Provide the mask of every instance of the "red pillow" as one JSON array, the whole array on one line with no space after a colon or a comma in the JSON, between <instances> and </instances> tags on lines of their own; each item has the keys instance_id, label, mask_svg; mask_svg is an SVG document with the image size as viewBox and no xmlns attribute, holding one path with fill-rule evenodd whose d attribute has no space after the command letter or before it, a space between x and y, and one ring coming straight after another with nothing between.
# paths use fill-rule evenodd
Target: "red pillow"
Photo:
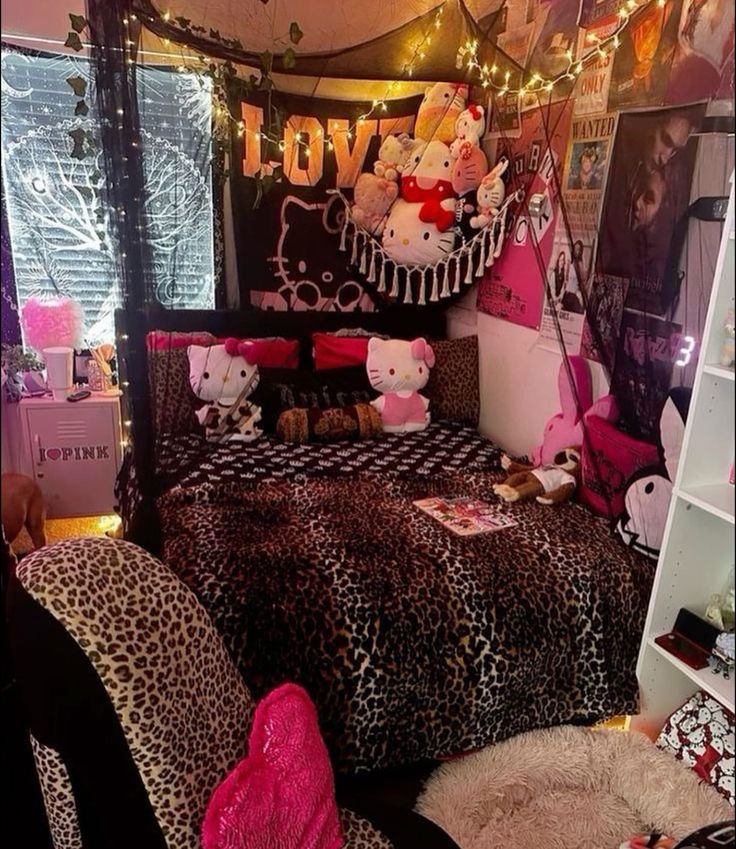
<instances>
[{"instance_id":1,"label":"red pillow","mask_svg":"<svg viewBox=\"0 0 736 849\"><path fill-rule=\"evenodd\" d=\"M275 337L268 338L244 339L239 341L249 341L258 347L258 361L260 366L266 368L276 368L297 369L299 365L299 341ZM150 351L164 351L183 348L193 345L208 346L225 343L226 338L218 338L208 332L187 332L155 330L147 333L147 346Z\"/></svg>"},{"instance_id":2,"label":"red pillow","mask_svg":"<svg viewBox=\"0 0 736 849\"><path fill-rule=\"evenodd\" d=\"M247 341L258 349L257 361L260 368L276 368L295 369L299 368L299 355L300 345L299 340L294 340L276 337L260 338L240 339L239 341ZM216 340L218 344L224 344L225 338Z\"/></svg>"},{"instance_id":3,"label":"red pillow","mask_svg":"<svg viewBox=\"0 0 736 849\"><path fill-rule=\"evenodd\" d=\"M598 514L611 519L619 517L624 511L626 486L631 476L641 468L658 465L659 453L657 446L634 439L622 432L609 422L597 416L592 415L585 418L586 437L582 455L582 483L580 495L581 501Z\"/></svg>"},{"instance_id":4,"label":"red pillow","mask_svg":"<svg viewBox=\"0 0 736 849\"><path fill-rule=\"evenodd\" d=\"M314 333L312 337L314 348L313 352L315 369L319 370L366 365L369 336L339 336L323 333Z\"/></svg>"},{"instance_id":5,"label":"red pillow","mask_svg":"<svg viewBox=\"0 0 736 849\"><path fill-rule=\"evenodd\" d=\"M155 351L164 351L188 347L190 345L210 346L217 343L216 339L211 333L205 332L185 332L175 331L153 330L148 333L146 338L148 350Z\"/></svg>"}]
</instances>

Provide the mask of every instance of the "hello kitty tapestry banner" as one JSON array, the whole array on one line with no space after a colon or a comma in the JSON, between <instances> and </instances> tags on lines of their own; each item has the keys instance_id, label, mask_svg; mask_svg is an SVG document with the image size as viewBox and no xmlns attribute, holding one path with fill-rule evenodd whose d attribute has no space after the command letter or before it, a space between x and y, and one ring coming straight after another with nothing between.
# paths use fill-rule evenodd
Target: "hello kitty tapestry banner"
<instances>
[{"instance_id":1,"label":"hello kitty tapestry banner","mask_svg":"<svg viewBox=\"0 0 736 849\"><path fill-rule=\"evenodd\" d=\"M343 102L272 94L268 104L241 97L236 104L244 126L235 143L233 160L238 163L233 192L236 236L243 300L259 308L282 310L370 310L389 303L422 306L453 298L484 275L502 253L511 207L519 202L520 194L506 192L508 160L503 157L492 167L480 145L486 128L486 108L470 99L469 86L458 83L436 83L427 87L423 96L381 103L381 118L373 118L376 104ZM264 108L272 108L277 102L284 132L280 138L263 139ZM265 173L269 191L263 194Z\"/></svg>"},{"instance_id":2,"label":"hello kitty tapestry banner","mask_svg":"<svg viewBox=\"0 0 736 849\"><path fill-rule=\"evenodd\" d=\"M231 175L234 228L242 303L265 309L302 311L306 310L373 311L375 301L362 273L349 263L350 256L340 249L340 235L346 212L333 190L343 190L352 194L361 172L373 171L383 137L413 132L421 96L388 101L380 116L355 123L359 115L372 110L369 102L350 102L272 93L270 104L285 118L279 144L270 144L255 135L261 133L269 103L266 99L246 92L240 80L234 81L230 94L232 111L242 116L246 130L241 137L234 134ZM258 184L253 178L257 173L283 175L257 203ZM309 153L295 141L297 133L309 141ZM323 143L328 134L334 141L333 150Z\"/></svg>"}]
</instances>

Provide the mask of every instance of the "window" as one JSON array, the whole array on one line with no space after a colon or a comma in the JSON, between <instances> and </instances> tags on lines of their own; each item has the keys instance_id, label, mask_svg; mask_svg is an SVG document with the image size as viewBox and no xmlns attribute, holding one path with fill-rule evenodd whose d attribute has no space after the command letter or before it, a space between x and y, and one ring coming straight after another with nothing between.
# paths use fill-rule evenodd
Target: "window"
<instances>
[{"instance_id":1,"label":"window","mask_svg":"<svg viewBox=\"0 0 736 849\"><path fill-rule=\"evenodd\" d=\"M79 301L85 310L87 344L94 345L114 339L114 310L119 303L119 287L108 228L108 217L97 188L103 185L102 156L99 148L83 158L74 158L74 130L82 128L94 134L96 125L94 92L90 90L90 62L79 57L38 55L12 50L2 50L2 167L19 307L31 296L67 295ZM211 93L207 83L195 75L143 67L137 80L145 163L148 228L157 298L167 307L210 308L214 306L214 254L211 167ZM89 114L75 114L80 86L87 89L84 99Z\"/></svg>"}]
</instances>

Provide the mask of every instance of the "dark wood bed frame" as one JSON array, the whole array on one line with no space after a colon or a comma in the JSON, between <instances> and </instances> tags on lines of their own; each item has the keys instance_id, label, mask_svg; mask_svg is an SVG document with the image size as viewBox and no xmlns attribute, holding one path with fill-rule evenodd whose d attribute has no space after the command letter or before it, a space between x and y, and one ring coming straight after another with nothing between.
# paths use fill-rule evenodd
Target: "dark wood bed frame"
<instances>
[{"instance_id":1,"label":"dark wood bed frame","mask_svg":"<svg viewBox=\"0 0 736 849\"><path fill-rule=\"evenodd\" d=\"M421 308L396 305L374 312L280 312L251 309L237 310L222 310L120 309L115 312L119 377L124 390L121 400L124 420L130 420L133 445L133 458L141 494L146 505L152 505L156 490L154 475L154 439L148 381L148 366L145 340L148 333L154 330L173 332L208 332L218 337L258 338L276 336L300 339L301 368L311 368L311 335L315 333L360 328L398 338L411 339L421 336L431 339L441 339L446 337L446 315L444 307L432 306ZM134 530L130 538L157 554L159 539L153 510L146 509L143 513L151 518L151 529Z\"/></svg>"}]
</instances>

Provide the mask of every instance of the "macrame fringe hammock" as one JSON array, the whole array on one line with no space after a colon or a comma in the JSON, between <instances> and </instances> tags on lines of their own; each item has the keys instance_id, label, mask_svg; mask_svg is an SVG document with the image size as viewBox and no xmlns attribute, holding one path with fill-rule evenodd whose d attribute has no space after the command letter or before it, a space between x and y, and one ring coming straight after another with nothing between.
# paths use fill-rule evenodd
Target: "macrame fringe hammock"
<instances>
[{"instance_id":1,"label":"macrame fringe hammock","mask_svg":"<svg viewBox=\"0 0 736 849\"><path fill-rule=\"evenodd\" d=\"M458 294L464 285L472 285L475 279L482 277L500 255L505 241L509 209L512 203L520 203L523 199L523 190L518 190L505 199L497 214L469 241L454 250L439 262L432 265L409 265L397 263L385 252L381 243L368 231L360 227L350 216L350 202L338 188L328 192L339 197L345 207L345 215L340 234L340 251L348 251L348 241L351 241L350 265L357 267L369 283L377 283L376 290L392 299L398 298L400 293L400 278L403 271L405 277L404 304L424 306L427 302L427 289L429 284L429 302L436 302ZM462 281L461 263L466 259L466 270ZM416 276L417 282L415 299L413 281Z\"/></svg>"}]
</instances>

